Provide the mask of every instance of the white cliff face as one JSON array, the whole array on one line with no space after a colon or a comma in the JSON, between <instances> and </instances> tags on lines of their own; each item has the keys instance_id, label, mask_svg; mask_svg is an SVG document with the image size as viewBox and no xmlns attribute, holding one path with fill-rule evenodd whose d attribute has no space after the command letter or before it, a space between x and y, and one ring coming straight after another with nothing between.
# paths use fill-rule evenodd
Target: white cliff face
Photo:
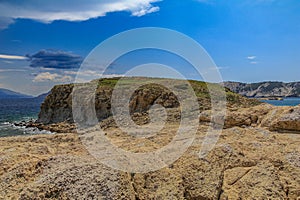
<instances>
[{"instance_id":1,"label":"white cliff face","mask_svg":"<svg viewBox=\"0 0 300 200\"><path fill-rule=\"evenodd\" d=\"M255 97L259 98L264 97L300 97L300 82L287 83L279 82L271 82L251 83L251 84L235 82L224 82L224 86L235 92L247 97Z\"/></svg>"}]
</instances>

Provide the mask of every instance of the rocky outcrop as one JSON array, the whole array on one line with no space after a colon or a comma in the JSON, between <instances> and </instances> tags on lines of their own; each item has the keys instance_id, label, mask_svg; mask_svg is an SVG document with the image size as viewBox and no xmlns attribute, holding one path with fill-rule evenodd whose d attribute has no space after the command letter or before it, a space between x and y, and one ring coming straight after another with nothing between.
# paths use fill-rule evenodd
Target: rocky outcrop
<instances>
[{"instance_id":1,"label":"rocky outcrop","mask_svg":"<svg viewBox=\"0 0 300 200\"><path fill-rule=\"evenodd\" d=\"M286 131L296 132L300 132L300 105L295 107L282 108L278 108L271 111L266 118L262 123L263 126L268 126L271 131L288 132Z\"/></svg>"},{"instance_id":2,"label":"rocky outcrop","mask_svg":"<svg viewBox=\"0 0 300 200\"><path fill-rule=\"evenodd\" d=\"M227 99L230 99L224 127L216 145L212 146L212 150L204 157L199 156L211 121L207 91L197 82L193 82L199 99L202 104L199 126L191 146L174 162L161 169L152 172L142 173L130 173L110 168L92 156L84 145L85 141L80 139L82 133L78 134L74 133L0 138L0 199L130 199L134 200L153 199L219 199L223 200L234 199L290 199L295 200L300 198L300 133L300 106L294 107L276 107L266 104L257 105L256 101L250 101L227 90ZM141 88L135 92L131 99L132 118L137 124L141 125L149 123L149 116L146 111L150 105L157 103L167 108L169 116L164 127L156 134L149 137L137 138L119 129L111 116L106 116L110 111L111 80L100 80L101 84L96 93L97 99L98 117L104 119L96 126L88 129L87 134L92 130L97 131L101 128L110 143L125 151L136 153L143 153L152 152L165 146L172 141L178 130L180 115L176 98L168 91L164 91L152 85L148 88ZM27 125L59 132L75 132L75 126L72 122L71 99L72 84L54 87L42 106L39 120L48 124L34 123ZM94 141L94 137L87 137L88 142ZM105 144L99 148L106 150Z\"/></svg>"},{"instance_id":3,"label":"rocky outcrop","mask_svg":"<svg viewBox=\"0 0 300 200\"><path fill-rule=\"evenodd\" d=\"M236 126L243 127L266 127L271 131L287 131L300 132L300 111L299 107L275 107L268 104L262 104L253 99L247 99L228 90L226 92L228 105L228 109L226 114L224 128L231 128ZM72 103L72 96L73 84L63 85L55 86L45 100L41 107L41 111L38 118L37 123L28 124L27 126L35 127L48 130L55 132L75 132L76 130L73 124ZM143 124L149 122L149 117L146 111L154 104L159 104L166 108L169 116L168 120L174 122L180 118L180 114L176 109L180 105L175 95L167 89L155 84L151 84L140 88L133 93L129 105L132 116L138 124ZM103 127L113 126L113 119L111 119L111 98L114 86L118 79L100 79L95 97L95 108L98 120L104 124ZM197 94L201 112L200 121L205 123L210 122L211 117L209 93L203 82L191 81L191 85Z\"/></svg>"},{"instance_id":4,"label":"rocky outcrop","mask_svg":"<svg viewBox=\"0 0 300 200\"><path fill-rule=\"evenodd\" d=\"M267 104L263 104L261 105L255 106L248 108L244 108L227 110L224 122L224 128L241 127L262 127L266 128L271 131L284 132L291 132L300 133L300 106L290 107L278 107ZM211 112L212 111L208 110L201 113L200 118L200 122L205 123L211 123Z\"/></svg>"},{"instance_id":5,"label":"rocky outcrop","mask_svg":"<svg viewBox=\"0 0 300 200\"><path fill-rule=\"evenodd\" d=\"M189 149L174 163L157 171L142 174L138 173L128 173L108 168L89 154L76 134L66 134L44 135L22 137L0 138L0 161L1 165L0 172L0 199L146 199L272 199L296 199L300 197L300 154L299 150L300 140L300 135L287 133L283 134L273 133L263 128L243 128L235 127L224 130L217 144L207 156L199 159L199 152L208 126L199 126L195 140ZM142 140L134 139L118 129L110 128L106 130L106 136L121 149L136 152L148 152L161 147L168 143L170 138L178 129L171 124L166 127L166 135L147 138Z\"/></svg>"},{"instance_id":6,"label":"rocky outcrop","mask_svg":"<svg viewBox=\"0 0 300 200\"><path fill-rule=\"evenodd\" d=\"M53 87L50 93L45 99L41 106L41 109L38 118L37 122L39 123L48 124L62 122L72 122L72 98L71 94L73 87L72 85L64 85L63 87L58 85Z\"/></svg>"},{"instance_id":7,"label":"rocky outcrop","mask_svg":"<svg viewBox=\"0 0 300 200\"><path fill-rule=\"evenodd\" d=\"M231 128L236 126L240 127L259 126L265 117L271 110L275 109L277 108L268 104L261 104L263 105L254 106L249 108L229 109L226 111L226 115L224 121L224 128ZM204 122L208 123L211 122L211 110L207 110L207 111L202 112L200 116L200 122Z\"/></svg>"},{"instance_id":8,"label":"rocky outcrop","mask_svg":"<svg viewBox=\"0 0 300 200\"><path fill-rule=\"evenodd\" d=\"M62 85L55 86L42 104L37 123L48 124L64 122L73 122L72 103L72 92L74 85L70 84ZM180 105L176 97L173 92L159 85L153 84L149 84L139 88L133 93L129 103L131 113L147 111L152 105L157 104L161 105L166 108L176 108ZM98 80L98 86L95 95L95 108L97 117L99 121L108 118L111 114L111 98L114 87L118 80L117 78L113 78L109 79L102 79ZM197 96L200 107L200 110L209 110L211 105L210 96L206 83L198 81L189 81ZM260 102L256 100L243 97L228 90L226 90L227 100L227 106L236 108L243 107L249 107L260 104ZM81 92L83 99L89 96L89 92L83 89ZM178 88L182 88L184 90L186 86L182 84L182 81L178 80ZM130 78L129 81L134 81L136 78ZM218 84L213 84L215 87L220 88ZM137 78L136 82L142 81ZM87 119L89 114L87 113Z\"/></svg>"},{"instance_id":9,"label":"rocky outcrop","mask_svg":"<svg viewBox=\"0 0 300 200\"><path fill-rule=\"evenodd\" d=\"M235 92L247 97L263 98L266 97L300 97L300 82L285 83L281 82L267 82L255 83L251 83L229 82L223 82L224 86Z\"/></svg>"},{"instance_id":10,"label":"rocky outcrop","mask_svg":"<svg viewBox=\"0 0 300 200\"><path fill-rule=\"evenodd\" d=\"M56 86L51 90L51 94L47 96L47 97L41 107L41 111L38 118L37 123L48 124L64 122L73 122L72 105L72 95L73 85L64 85L60 86ZM151 105L155 104L159 104L167 108L175 108L179 106L176 96L171 92L161 87L154 85L144 88L142 88L134 92L130 101L129 106L132 113L137 112L142 112L147 110ZM96 92L95 97L95 108L97 117L99 121L108 118L111 114L111 98L113 90L113 87L102 86L100 85ZM88 115L89 113L85 114Z\"/></svg>"}]
</instances>

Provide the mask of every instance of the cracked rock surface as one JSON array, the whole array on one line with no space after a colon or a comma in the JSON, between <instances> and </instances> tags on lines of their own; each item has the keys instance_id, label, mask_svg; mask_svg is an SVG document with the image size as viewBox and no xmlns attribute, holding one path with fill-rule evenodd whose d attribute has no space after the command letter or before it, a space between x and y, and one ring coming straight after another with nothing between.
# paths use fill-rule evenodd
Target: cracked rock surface
<instances>
[{"instance_id":1,"label":"cracked rock surface","mask_svg":"<svg viewBox=\"0 0 300 200\"><path fill-rule=\"evenodd\" d=\"M82 144L77 134L36 135L36 136L0 138L0 199L146 199L257 199L300 199L300 134L270 132L267 128L260 127L234 127L223 130L218 142L205 158L199 158L199 152L207 129L207 125L200 125L194 141L187 151L177 160L172 164L157 171L145 173L129 173L109 168L91 156ZM166 145L177 131L177 126L169 123L163 134L144 139L134 139L116 128L111 127L106 130L106 136L118 147L128 151L137 152L148 152Z\"/></svg>"}]
</instances>

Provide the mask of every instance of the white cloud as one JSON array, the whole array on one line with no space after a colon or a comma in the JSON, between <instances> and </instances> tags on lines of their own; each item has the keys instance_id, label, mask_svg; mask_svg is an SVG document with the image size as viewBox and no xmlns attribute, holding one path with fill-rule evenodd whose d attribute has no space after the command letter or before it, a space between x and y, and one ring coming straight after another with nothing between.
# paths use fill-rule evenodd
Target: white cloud
<instances>
[{"instance_id":1,"label":"white cloud","mask_svg":"<svg viewBox=\"0 0 300 200\"><path fill-rule=\"evenodd\" d=\"M161 9L158 7L145 7L147 8L143 8L140 10L133 12L132 13L133 16L137 16L138 17L148 14L159 11Z\"/></svg>"},{"instance_id":2,"label":"white cloud","mask_svg":"<svg viewBox=\"0 0 300 200\"><path fill-rule=\"evenodd\" d=\"M0 69L0 73L3 72L24 72L27 70L21 69Z\"/></svg>"},{"instance_id":3,"label":"white cloud","mask_svg":"<svg viewBox=\"0 0 300 200\"><path fill-rule=\"evenodd\" d=\"M8 26L8 24L13 23L13 19L30 19L40 21L46 23L50 23L55 20L76 21L84 21L92 18L96 18L104 16L108 13L113 12L122 11L126 11L130 12L134 16L142 16L159 10L160 8L151 4L162 0L159 0L89 0L73 0L72 2L65 0L39 1L41 0L21 1L17 1L5 0L0 2L0 18L3 22L0 21L0 29Z\"/></svg>"},{"instance_id":4,"label":"white cloud","mask_svg":"<svg viewBox=\"0 0 300 200\"><path fill-rule=\"evenodd\" d=\"M121 77L124 77L124 74L102 74L102 72L100 71L88 70L84 70L86 71L64 71L64 74L72 76L77 76L76 78L76 82L88 82L92 80L103 78Z\"/></svg>"},{"instance_id":5,"label":"white cloud","mask_svg":"<svg viewBox=\"0 0 300 200\"><path fill-rule=\"evenodd\" d=\"M0 59L4 59L19 60L24 60L28 59L28 58L24 56L10 55L0 54Z\"/></svg>"},{"instance_id":6,"label":"white cloud","mask_svg":"<svg viewBox=\"0 0 300 200\"><path fill-rule=\"evenodd\" d=\"M34 77L33 82L49 82L47 81L56 82L70 82L74 79L70 76L62 75L60 75L56 73L44 72L42 73L41 73L35 76L35 79Z\"/></svg>"},{"instance_id":7,"label":"white cloud","mask_svg":"<svg viewBox=\"0 0 300 200\"><path fill-rule=\"evenodd\" d=\"M247 58L249 62L249 63L253 65L258 64L257 57L258 56L248 56Z\"/></svg>"},{"instance_id":8,"label":"white cloud","mask_svg":"<svg viewBox=\"0 0 300 200\"><path fill-rule=\"evenodd\" d=\"M89 70L86 70L82 71L65 71L64 73L68 75L72 75L85 76L90 76L94 77L96 76L100 77L102 74L102 72L100 71Z\"/></svg>"},{"instance_id":9,"label":"white cloud","mask_svg":"<svg viewBox=\"0 0 300 200\"><path fill-rule=\"evenodd\" d=\"M247 58L248 60L252 60L256 59L256 56L248 56Z\"/></svg>"}]
</instances>

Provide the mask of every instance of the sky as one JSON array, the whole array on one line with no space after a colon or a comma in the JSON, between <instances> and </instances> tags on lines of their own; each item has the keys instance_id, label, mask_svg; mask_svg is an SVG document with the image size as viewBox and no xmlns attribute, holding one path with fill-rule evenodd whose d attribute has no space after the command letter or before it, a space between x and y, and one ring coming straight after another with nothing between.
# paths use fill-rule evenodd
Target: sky
<instances>
[{"instance_id":1,"label":"sky","mask_svg":"<svg viewBox=\"0 0 300 200\"><path fill-rule=\"evenodd\" d=\"M55 0L49 1L29 0L25 1L17 0L1 0L0 5L0 88L5 88L32 95L37 95L48 91L56 84L68 83L73 81L82 62L97 45L116 34L128 30L144 27L159 27L174 30L189 36L200 44L216 63L224 81L256 82L267 81L282 81L287 82L300 81L300 1L296 0L157 0L75 0L71 2L67 0ZM121 75L132 66L145 63L154 62L171 65L187 77L193 79L202 79L193 75L192 66L184 60L166 52L147 49L137 52L132 52L114 61L110 66L111 75ZM98 76L92 70L88 73Z\"/></svg>"}]
</instances>

